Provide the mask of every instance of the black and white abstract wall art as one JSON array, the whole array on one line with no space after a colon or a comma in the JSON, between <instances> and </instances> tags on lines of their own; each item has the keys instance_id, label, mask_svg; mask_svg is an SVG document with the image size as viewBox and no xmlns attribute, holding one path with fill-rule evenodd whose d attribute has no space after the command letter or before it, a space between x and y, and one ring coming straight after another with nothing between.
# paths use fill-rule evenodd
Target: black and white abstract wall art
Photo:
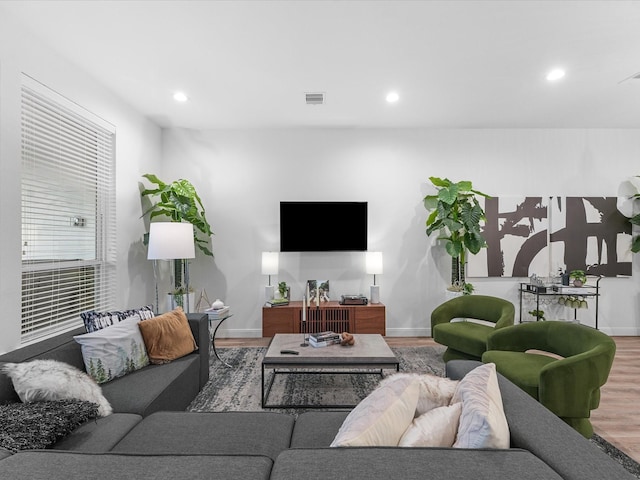
<instances>
[{"instance_id":1,"label":"black and white abstract wall art","mask_svg":"<svg viewBox=\"0 0 640 480\"><path fill-rule=\"evenodd\" d=\"M533 274L544 276L557 273L559 269L570 271L577 269L583 270L589 275L601 275L610 277L631 275L631 226L627 219L616 209L617 197L507 197L484 199L484 208L487 218L482 230L488 246L477 255L470 255L467 270L468 277L528 277Z\"/></svg>"}]
</instances>

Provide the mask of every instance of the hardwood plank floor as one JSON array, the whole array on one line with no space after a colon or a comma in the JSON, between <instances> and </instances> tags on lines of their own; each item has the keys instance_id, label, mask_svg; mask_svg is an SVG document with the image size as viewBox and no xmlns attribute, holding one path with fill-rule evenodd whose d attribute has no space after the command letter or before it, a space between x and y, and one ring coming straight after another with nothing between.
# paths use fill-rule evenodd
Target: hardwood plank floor
<instances>
[{"instance_id":1,"label":"hardwood plank floor","mask_svg":"<svg viewBox=\"0 0 640 480\"><path fill-rule=\"evenodd\" d=\"M616 354L611 372L607 383L601 390L601 400L599 408L592 412L591 420L596 433L601 436L635 460L640 462L640 384L638 380L640 376L640 337L613 337L617 346ZM268 346L270 338L221 338L216 340L216 348L233 347ZM387 343L391 346L431 346L436 344L431 337L386 337Z\"/></svg>"}]
</instances>

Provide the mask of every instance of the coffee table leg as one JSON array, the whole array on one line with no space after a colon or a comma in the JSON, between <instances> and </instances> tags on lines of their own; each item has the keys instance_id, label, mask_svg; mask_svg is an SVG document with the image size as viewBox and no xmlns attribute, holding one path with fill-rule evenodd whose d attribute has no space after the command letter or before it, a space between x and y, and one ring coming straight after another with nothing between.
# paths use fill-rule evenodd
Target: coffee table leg
<instances>
[{"instance_id":1,"label":"coffee table leg","mask_svg":"<svg viewBox=\"0 0 640 480\"><path fill-rule=\"evenodd\" d=\"M273 373L270 379L267 387L265 392L265 367L262 363L262 370L261 393L261 402L262 408L267 408L267 401L273 385L275 379L276 373L276 369L274 369Z\"/></svg>"}]
</instances>

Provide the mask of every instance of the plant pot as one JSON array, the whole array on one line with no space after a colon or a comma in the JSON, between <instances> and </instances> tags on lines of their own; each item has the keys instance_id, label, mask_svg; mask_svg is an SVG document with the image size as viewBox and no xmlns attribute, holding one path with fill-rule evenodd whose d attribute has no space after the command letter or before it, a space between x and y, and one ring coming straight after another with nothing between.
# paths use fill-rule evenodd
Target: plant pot
<instances>
[{"instance_id":1,"label":"plant pot","mask_svg":"<svg viewBox=\"0 0 640 480\"><path fill-rule=\"evenodd\" d=\"M583 282L582 280L578 279L574 279L573 281L573 285L576 287L582 287L584 283Z\"/></svg>"},{"instance_id":2,"label":"plant pot","mask_svg":"<svg viewBox=\"0 0 640 480\"><path fill-rule=\"evenodd\" d=\"M454 298L459 297L464 295L464 293L463 291L459 291L445 290L446 301Z\"/></svg>"},{"instance_id":3,"label":"plant pot","mask_svg":"<svg viewBox=\"0 0 640 480\"><path fill-rule=\"evenodd\" d=\"M188 305L184 303L185 298L185 294L167 294L167 311L174 310L177 306L181 306L184 312L193 312L193 307L195 304L195 292L190 292L187 296Z\"/></svg>"}]
</instances>

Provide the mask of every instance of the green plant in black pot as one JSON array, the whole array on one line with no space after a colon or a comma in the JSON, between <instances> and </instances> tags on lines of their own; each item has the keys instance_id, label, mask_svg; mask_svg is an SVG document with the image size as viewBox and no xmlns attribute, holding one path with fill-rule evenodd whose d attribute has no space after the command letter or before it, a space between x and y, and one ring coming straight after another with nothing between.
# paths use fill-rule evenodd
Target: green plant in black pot
<instances>
[{"instance_id":1,"label":"green plant in black pot","mask_svg":"<svg viewBox=\"0 0 640 480\"><path fill-rule=\"evenodd\" d=\"M149 219L152 220L157 217L164 217L173 222L184 222L191 223L194 227L194 241L199 250L207 256L213 256L210 246L210 238L213 233L205 215L205 209L201 200L194 187L188 180L180 179L167 184L153 174L146 174L142 176L156 186L156 188L144 189L141 193L142 198L146 197L155 202L143 213L142 217L149 215ZM187 292L182 282L184 267L184 260L177 258L174 262L174 289L172 293L176 295L183 295ZM148 232L144 237L144 244L148 245Z\"/></svg>"},{"instance_id":2,"label":"green plant in black pot","mask_svg":"<svg viewBox=\"0 0 640 480\"><path fill-rule=\"evenodd\" d=\"M477 254L481 248L486 247L486 242L481 233L480 222L485 219L485 213L478 201L478 195L489 199L490 196L474 189L470 181L453 182L447 178L429 177L430 182L437 188L437 194L425 196L423 200L424 206L430 213L426 221L426 233L428 237L435 232L439 232L439 239L445 241L445 250L452 257L451 280L451 286L457 285L465 294L469 294L473 289L471 285L466 283L465 267L468 253Z\"/></svg>"}]
</instances>

